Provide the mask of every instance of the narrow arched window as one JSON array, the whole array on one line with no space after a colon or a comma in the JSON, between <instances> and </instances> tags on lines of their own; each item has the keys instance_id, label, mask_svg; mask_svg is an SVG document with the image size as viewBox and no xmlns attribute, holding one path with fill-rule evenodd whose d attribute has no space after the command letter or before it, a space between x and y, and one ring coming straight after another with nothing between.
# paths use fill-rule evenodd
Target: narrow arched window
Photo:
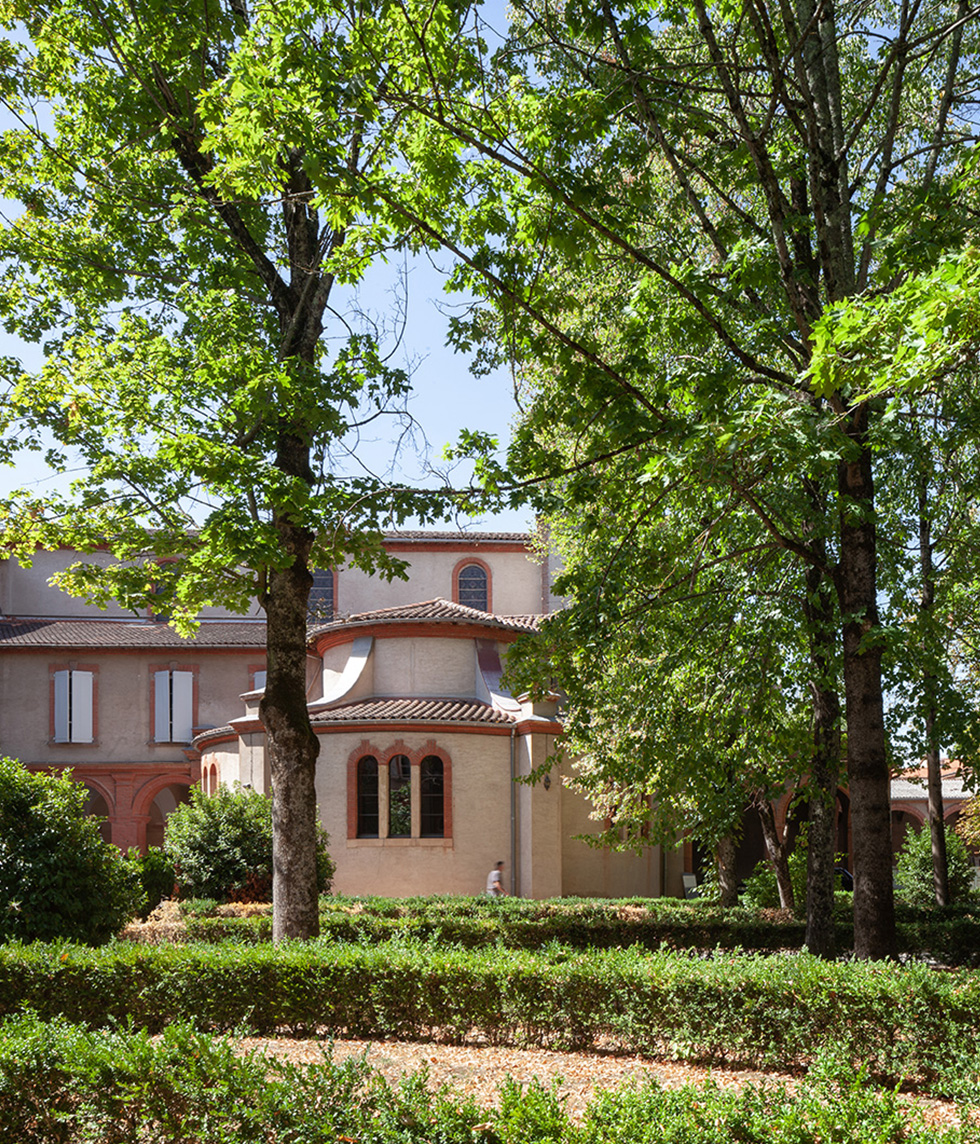
<instances>
[{"instance_id":1,"label":"narrow arched window","mask_svg":"<svg viewBox=\"0 0 980 1144\"><path fill-rule=\"evenodd\" d=\"M357 837L379 837L379 777L377 760L372 756L364 756L357 763Z\"/></svg>"},{"instance_id":2,"label":"narrow arched window","mask_svg":"<svg viewBox=\"0 0 980 1144\"><path fill-rule=\"evenodd\" d=\"M489 611L489 578L485 568L477 564L466 564L459 570L457 578L457 599L458 603L483 611Z\"/></svg>"},{"instance_id":3,"label":"narrow arched window","mask_svg":"<svg viewBox=\"0 0 980 1144\"><path fill-rule=\"evenodd\" d=\"M411 771L409 758L404 755L394 755L389 762L389 816L388 837L411 837Z\"/></svg>"},{"instance_id":4,"label":"narrow arched window","mask_svg":"<svg viewBox=\"0 0 980 1144\"><path fill-rule=\"evenodd\" d=\"M332 569L319 569L313 572L313 585L310 592L308 603L308 614L310 619L315 622L328 622L332 620L334 615L334 574Z\"/></svg>"},{"instance_id":5,"label":"narrow arched window","mask_svg":"<svg viewBox=\"0 0 980 1144\"><path fill-rule=\"evenodd\" d=\"M445 792L443 760L437 756L430 755L423 758L420 769L420 810L421 816L420 831L421 837L443 837L445 828L444 796Z\"/></svg>"}]
</instances>

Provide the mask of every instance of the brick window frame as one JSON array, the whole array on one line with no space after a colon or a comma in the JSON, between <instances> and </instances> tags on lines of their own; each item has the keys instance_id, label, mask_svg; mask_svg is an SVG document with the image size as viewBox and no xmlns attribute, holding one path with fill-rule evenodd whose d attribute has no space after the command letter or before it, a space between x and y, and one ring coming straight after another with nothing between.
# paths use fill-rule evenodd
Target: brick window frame
<instances>
[{"instance_id":1,"label":"brick window frame","mask_svg":"<svg viewBox=\"0 0 980 1144\"><path fill-rule=\"evenodd\" d=\"M388 841L388 769L392 759L401 755L409 757L411 779L411 811L412 827L410 836L398 836L390 840L403 844L417 844L422 840L440 842L452 840L453 835L452 760L448 751L431 738L418 748L409 748L401 738L382 750L374 743L365 739L349 753L347 764L347 837L349 841L383 843ZM429 756L439 758L443 767L443 835L421 835L421 762ZM358 762L368 755L377 760L379 777L379 834L377 838L358 837Z\"/></svg>"},{"instance_id":2,"label":"brick window frame","mask_svg":"<svg viewBox=\"0 0 980 1144\"><path fill-rule=\"evenodd\" d=\"M460 599L460 574L469 567L477 567L485 573L486 579L486 608L482 609L489 613L493 611L492 590L492 573L489 565L484 560L471 556L459 560L452 571L452 598L454 603L461 603L465 605L465 601Z\"/></svg>"}]
</instances>

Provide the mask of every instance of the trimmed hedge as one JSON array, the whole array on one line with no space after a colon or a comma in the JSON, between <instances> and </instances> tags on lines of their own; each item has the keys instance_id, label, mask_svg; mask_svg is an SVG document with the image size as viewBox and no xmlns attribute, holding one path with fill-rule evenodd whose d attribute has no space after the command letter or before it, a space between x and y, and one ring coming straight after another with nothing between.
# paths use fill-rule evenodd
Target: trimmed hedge
<instances>
[{"instance_id":1,"label":"trimmed hedge","mask_svg":"<svg viewBox=\"0 0 980 1144\"><path fill-rule=\"evenodd\" d=\"M577 949L615 948L640 945L649 950L677 949L777 951L802 948L806 925L798 919L746 909L727 910L705 903L684 903L672 899L634 900L556 899L541 901L453 897L400 899L325 899L321 904L321 934L335 941L368 943L410 937L476 949L499 944L513 949L540 950L556 942ZM945 965L980 965L980 909L975 904L943 910L897 906L899 951L907 956L931 959ZM227 940L254 943L272 940L270 917L233 918L208 916L190 902L183 915L189 940L215 942ZM853 929L848 902L839 904L836 913L837 946L843 953L853 947Z\"/></svg>"},{"instance_id":2,"label":"trimmed hedge","mask_svg":"<svg viewBox=\"0 0 980 1144\"><path fill-rule=\"evenodd\" d=\"M670 1091L653 1084L597 1094L580 1125L572 1124L560 1094L535 1082L525 1088L508 1081L500 1091L498 1108L486 1109L447 1090L430 1091L424 1070L391 1086L361 1058L334 1064L326 1051L322 1064L298 1066L253 1052L241 1055L232 1041L208 1038L183 1025L170 1025L157 1042L140 1032L92 1032L60 1021L46 1024L29 1015L0 1026L0 1138L24 1144L88 1144L139 1140L144 1144L237 1144L246 1142L396 1144L486 1144L661 1144L666 1140L697 1144L734 1140L749 1144L801 1144L805 1141L903 1142L907 1144L976 1140L977 1132L925 1128L920 1110L904 1106L894 1093L871 1088L841 1057L826 1058L792 1095L779 1086L748 1086L740 1093L706 1084Z\"/></svg>"},{"instance_id":3,"label":"trimmed hedge","mask_svg":"<svg viewBox=\"0 0 980 1144\"><path fill-rule=\"evenodd\" d=\"M277 946L117 946L101 950L72 946L9 946L0 951L0 1017L25 1009L95 1027L121 1020L158 1032L174 1021L189 1021L206 1030L250 1029L258 1032L463 1041L478 1033L493 1044L540 1045L564 1049L590 1048L602 1037L630 1052L753 1067L792 1069L808 1064L823 1049L832 1047L894 1084L911 1078L931 1091L962 1095L976 1089L980 1060L975 1031L980 1024L980 975L968 972L936 973L921 965L823 963L808 956L762 957L723 953L707 958L629 949L580 953L556 949L551 959L524 951L443 949L407 941L361 946L318 942Z\"/></svg>"}]
</instances>

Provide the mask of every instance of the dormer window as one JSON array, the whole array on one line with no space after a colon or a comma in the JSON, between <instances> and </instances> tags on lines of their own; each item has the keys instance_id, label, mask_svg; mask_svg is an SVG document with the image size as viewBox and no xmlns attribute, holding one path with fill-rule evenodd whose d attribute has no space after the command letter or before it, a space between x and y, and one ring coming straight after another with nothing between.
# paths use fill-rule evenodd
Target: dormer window
<instances>
[{"instance_id":1,"label":"dormer window","mask_svg":"<svg viewBox=\"0 0 980 1144\"><path fill-rule=\"evenodd\" d=\"M457 567L454 578L454 600L458 603L485 612L490 612L490 580L489 571L484 564L471 561L466 561Z\"/></svg>"}]
</instances>

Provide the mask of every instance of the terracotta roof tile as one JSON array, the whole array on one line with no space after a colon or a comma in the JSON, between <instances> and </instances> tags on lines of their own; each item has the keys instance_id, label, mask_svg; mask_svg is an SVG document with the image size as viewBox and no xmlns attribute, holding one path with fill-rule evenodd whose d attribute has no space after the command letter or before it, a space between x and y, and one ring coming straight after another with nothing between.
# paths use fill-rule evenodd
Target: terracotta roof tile
<instances>
[{"instance_id":1,"label":"terracotta roof tile","mask_svg":"<svg viewBox=\"0 0 980 1144\"><path fill-rule=\"evenodd\" d=\"M264 648L266 632L265 623L244 621L204 621L193 639L184 640L168 624L136 620L84 619L0 618L0 647L73 648L147 649L168 648Z\"/></svg>"},{"instance_id":2,"label":"terracotta roof tile","mask_svg":"<svg viewBox=\"0 0 980 1144\"><path fill-rule=\"evenodd\" d=\"M420 722L511 724L515 716L474 699L446 698L375 698L317 712L311 718L314 726L325 723L390 722Z\"/></svg>"},{"instance_id":3,"label":"terracotta roof tile","mask_svg":"<svg viewBox=\"0 0 980 1144\"><path fill-rule=\"evenodd\" d=\"M537 627L540 617L535 615L504 616L486 612L443 599L437 599L405 605L401 605L360 613L315 626L311 632L317 633L343 626L372 624L390 621L405 621L463 623L480 623L490 627L502 628L508 630L531 631Z\"/></svg>"}]
</instances>

